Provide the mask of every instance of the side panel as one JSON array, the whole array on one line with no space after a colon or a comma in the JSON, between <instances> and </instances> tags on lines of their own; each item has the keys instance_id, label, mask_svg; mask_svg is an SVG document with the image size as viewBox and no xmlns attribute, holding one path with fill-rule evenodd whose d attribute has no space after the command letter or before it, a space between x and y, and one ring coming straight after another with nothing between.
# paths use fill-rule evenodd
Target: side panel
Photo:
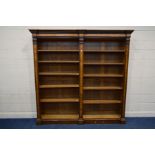
<instances>
[{"instance_id":1,"label":"side panel","mask_svg":"<svg viewBox=\"0 0 155 155\"><path fill-rule=\"evenodd\" d=\"M33 35L33 46L34 60L34 64L35 78L35 86L36 90L35 88L36 92L36 99L37 113L37 122L39 123L41 120L40 108L39 93L39 84L38 69L38 59L37 44L37 37L34 37Z\"/></svg>"}]
</instances>

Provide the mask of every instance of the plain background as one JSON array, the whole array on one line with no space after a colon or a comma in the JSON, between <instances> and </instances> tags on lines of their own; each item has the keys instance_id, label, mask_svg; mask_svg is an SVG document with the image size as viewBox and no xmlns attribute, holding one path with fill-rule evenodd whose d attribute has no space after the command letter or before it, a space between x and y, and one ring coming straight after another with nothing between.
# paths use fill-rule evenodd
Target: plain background
<instances>
[{"instance_id":1,"label":"plain background","mask_svg":"<svg viewBox=\"0 0 155 155\"><path fill-rule=\"evenodd\" d=\"M149 27L145 26L139 27L107 27L109 26L91 27L87 26L83 27L44 27L46 26L34 27L11 26L9 27L0 27L0 68L1 72L0 81L0 118L29 118L36 117L35 87L34 80L33 54L32 45L32 38L31 34L28 29L30 28L49 29L114 29L133 29L134 31L131 36L130 48L129 63L128 80L127 91L126 112L126 116L131 117L151 117L155 116L155 81L154 83L155 75L155 27Z\"/></svg>"}]
</instances>

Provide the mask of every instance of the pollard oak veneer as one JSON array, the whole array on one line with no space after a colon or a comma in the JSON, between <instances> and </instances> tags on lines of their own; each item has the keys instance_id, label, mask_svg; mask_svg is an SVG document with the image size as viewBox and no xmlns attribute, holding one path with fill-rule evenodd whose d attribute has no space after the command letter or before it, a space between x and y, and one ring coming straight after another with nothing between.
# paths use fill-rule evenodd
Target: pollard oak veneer
<instances>
[{"instance_id":1,"label":"pollard oak veneer","mask_svg":"<svg viewBox=\"0 0 155 155\"><path fill-rule=\"evenodd\" d=\"M33 40L34 61L35 75L36 92L37 114L37 122L40 123L125 123L125 106L127 82L128 62L129 48L130 36L133 31L131 30L41 30L31 29Z\"/></svg>"}]
</instances>

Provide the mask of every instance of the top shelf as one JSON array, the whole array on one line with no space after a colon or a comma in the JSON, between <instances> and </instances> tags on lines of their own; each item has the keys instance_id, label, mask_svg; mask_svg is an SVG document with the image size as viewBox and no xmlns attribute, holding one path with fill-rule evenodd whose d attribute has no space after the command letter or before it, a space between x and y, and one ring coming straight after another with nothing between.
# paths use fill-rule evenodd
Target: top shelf
<instances>
[{"instance_id":1,"label":"top shelf","mask_svg":"<svg viewBox=\"0 0 155 155\"><path fill-rule=\"evenodd\" d=\"M94 39L98 38L105 39L124 39L130 36L133 31L134 30L104 30L86 29L65 29L47 29L30 29L30 33L31 32L33 37L36 37L40 39L49 38L73 38L78 39L80 33L83 34L84 38L89 39L93 38Z\"/></svg>"}]
</instances>

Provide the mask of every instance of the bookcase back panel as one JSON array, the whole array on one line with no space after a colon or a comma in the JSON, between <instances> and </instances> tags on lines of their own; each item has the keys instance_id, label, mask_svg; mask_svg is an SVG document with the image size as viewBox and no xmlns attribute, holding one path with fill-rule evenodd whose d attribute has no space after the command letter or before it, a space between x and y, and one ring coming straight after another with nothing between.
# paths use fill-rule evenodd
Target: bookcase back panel
<instances>
[{"instance_id":1,"label":"bookcase back panel","mask_svg":"<svg viewBox=\"0 0 155 155\"><path fill-rule=\"evenodd\" d=\"M121 92L121 90L85 90L84 93L84 99L88 100L87 99L102 100L120 100L122 95Z\"/></svg>"},{"instance_id":2,"label":"bookcase back panel","mask_svg":"<svg viewBox=\"0 0 155 155\"><path fill-rule=\"evenodd\" d=\"M74 73L78 73L79 71L79 64L39 64L39 71L42 72L53 72L57 73L58 71L58 73L65 72Z\"/></svg>"},{"instance_id":3,"label":"bookcase back panel","mask_svg":"<svg viewBox=\"0 0 155 155\"><path fill-rule=\"evenodd\" d=\"M42 106L42 114L53 114L57 115L62 114L78 114L79 112L79 104L77 103L72 102L74 103L64 103L66 104L62 103L43 103Z\"/></svg>"},{"instance_id":4,"label":"bookcase back panel","mask_svg":"<svg viewBox=\"0 0 155 155\"><path fill-rule=\"evenodd\" d=\"M114 78L110 77L109 79L109 77L107 78L103 77L105 78L101 77L94 77L96 78L92 77L87 77L86 81L85 79L84 82L84 86L100 86L98 87L105 86L120 86L121 87L123 85L122 80L122 78Z\"/></svg>"},{"instance_id":5,"label":"bookcase back panel","mask_svg":"<svg viewBox=\"0 0 155 155\"><path fill-rule=\"evenodd\" d=\"M93 66L84 66L84 73L87 74L94 74L92 73L97 74L123 74L123 67L121 66L101 66L95 65Z\"/></svg>"},{"instance_id":6,"label":"bookcase back panel","mask_svg":"<svg viewBox=\"0 0 155 155\"><path fill-rule=\"evenodd\" d=\"M110 53L106 52L107 53L98 52L98 54L97 54L94 52L84 52L84 63L94 62L94 63L98 62L96 63L123 63L124 53L108 52Z\"/></svg>"},{"instance_id":7,"label":"bookcase back panel","mask_svg":"<svg viewBox=\"0 0 155 155\"><path fill-rule=\"evenodd\" d=\"M43 89L40 89L40 98L43 99L51 99L55 98L54 99L56 98L60 99L71 98L79 98L79 89L77 88L57 88L55 89L51 88L49 89L47 88Z\"/></svg>"},{"instance_id":8,"label":"bookcase back panel","mask_svg":"<svg viewBox=\"0 0 155 155\"><path fill-rule=\"evenodd\" d=\"M41 50L77 50L79 45L78 44L78 40L76 39L41 39L43 40L38 40L38 49Z\"/></svg>"},{"instance_id":9,"label":"bookcase back panel","mask_svg":"<svg viewBox=\"0 0 155 155\"><path fill-rule=\"evenodd\" d=\"M39 60L42 61L79 61L79 53L77 52L72 53L70 52L64 51L66 52L55 52L51 51L53 52L40 52L39 55Z\"/></svg>"},{"instance_id":10,"label":"bookcase back panel","mask_svg":"<svg viewBox=\"0 0 155 155\"><path fill-rule=\"evenodd\" d=\"M46 85L44 84L48 85L53 84L58 85L63 84L67 85L68 84L79 84L79 77L77 76L64 76L63 78L60 76L41 76L39 79L39 81L41 85Z\"/></svg>"},{"instance_id":11,"label":"bookcase back panel","mask_svg":"<svg viewBox=\"0 0 155 155\"><path fill-rule=\"evenodd\" d=\"M109 105L111 104L107 105L96 104L94 105L84 105L84 115L87 115L85 114L90 115L105 115L110 114L108 115L113 114L120 114L120 105L114 105L116 104L112 105Z\"/></svg>"},{"instance_id":12,"label":"bookcase back panel","mask_svg":"<svg viewBox=\"0 0 155 155\"><path fill-rule=\"evenodd\" d=\"M98 39L94 40L95 39L90 40L86 39L84 44L84 48L85 52L87 50L102 50L100 51L105 50L124 50L125 46L124 42L122 41L123 42L119 41L109 41L101 40L95 41Z\"/></svg>"}]
</instances>

